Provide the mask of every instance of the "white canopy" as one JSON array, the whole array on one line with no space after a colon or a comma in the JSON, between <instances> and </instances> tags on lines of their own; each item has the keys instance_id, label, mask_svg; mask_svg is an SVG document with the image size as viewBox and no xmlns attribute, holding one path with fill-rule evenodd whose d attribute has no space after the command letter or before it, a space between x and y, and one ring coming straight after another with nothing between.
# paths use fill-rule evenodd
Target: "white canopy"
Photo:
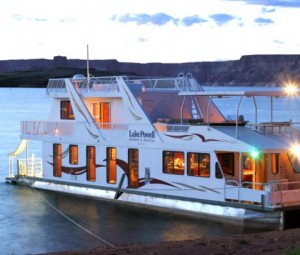
<instances>
[{"instance_id":1,"label":"white canopy","mask_svg":"<svg viewBox=\"0 0 300 255\"><path fill-rule=\"evenodd\" d=\"M17 148L11 153L10 152L9 156L16 156L23 152L26 148L28 143L28 140L22 139L19 144Z\"/></svg>"}]
</instances>

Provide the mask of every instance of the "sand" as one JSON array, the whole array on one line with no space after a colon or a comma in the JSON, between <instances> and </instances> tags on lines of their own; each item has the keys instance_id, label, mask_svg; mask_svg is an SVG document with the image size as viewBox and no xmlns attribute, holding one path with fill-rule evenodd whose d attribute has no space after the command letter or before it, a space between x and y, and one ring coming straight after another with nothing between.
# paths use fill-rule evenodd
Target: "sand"
<instances>
[{"instance_id":1,"label":"sand","mask_svg":"<svg viewBox=\"0 0 300 255\"><path fill-rule=\"evenodd\" d=\"M152 244L142 244L122 245L114 247L101 248L97 248L86 250L81 250L67 251L52 253L47 253L47 255L105 255L182 255L180 254L189 255L209 254L218 255L241 254L245 255L249 254L280 255L278 254L293 255L300 254L300 229L290 229L290 230L266 232L251 234L235 235L223 238L203 238L195 240L191 240L171 242L167 242Z\"/></svg>"}]
</instances>

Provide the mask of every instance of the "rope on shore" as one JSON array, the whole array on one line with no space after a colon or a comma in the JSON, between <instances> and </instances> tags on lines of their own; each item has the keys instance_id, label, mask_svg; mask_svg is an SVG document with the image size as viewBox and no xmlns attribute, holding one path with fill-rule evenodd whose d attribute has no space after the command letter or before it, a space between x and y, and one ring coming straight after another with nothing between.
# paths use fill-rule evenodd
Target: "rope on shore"
<instances>
[{"instance_id":1,"label":"rope on shore","mask_svg":"<svg viewBox=\"0 0 300 255\"><path fill-rule=\"evenodd\" d=\"M22 176L31 189L35 191L38 196L51 207L60 214L75 225L80 228L84 231L91 235L102 242L110 246L111 247L116 247L116 246L102 238L97 235L93 233L89 230L73 220L57 208L52 204L43 196L32 186L31 186L29 182L25 177L26 176Z\"/></svg>"}]
</instances>

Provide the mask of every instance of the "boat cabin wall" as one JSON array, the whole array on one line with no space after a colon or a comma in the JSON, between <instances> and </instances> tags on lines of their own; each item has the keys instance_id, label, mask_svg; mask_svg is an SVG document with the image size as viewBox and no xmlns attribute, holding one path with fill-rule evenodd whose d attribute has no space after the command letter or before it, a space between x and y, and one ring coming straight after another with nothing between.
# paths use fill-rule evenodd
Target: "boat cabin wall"
<instances>
[{"instance_id":1,"label":"boat cabin wall","mask_svg":"<svg viewBox=\"0 0 300 255\"><path fill-rule=\"evenodd\" d=\"M69 99L68 98L64 99L58 99L54 98L50 107L50 109L48 117L49 122L50 121L60 121L61 119L61 101L69 101Z\"/></svg>"},{"instance_id":2,"label":"boat cabin wall","mask_svg":"<svg viewBox=\"0 0 300 255\"><path fill-rule=\"evenodd\" d=\"M107 185L111 187L117 187L124 172L126 175L126 185L133 186L137 188L144 185L146 181L151 179L156 183L162 185L170 185L170 183L181 183L189 185L197 185L201 184L209 185L213 182L220 187L224 187L224 178L217 170L216 165L217 159L213 153L203 152L184 151L180 149L170 149L144 148L117 146L119 147L79 144L58 143L44 142L43 147L44 151L43 155L44 159L44 178L60 181L75 181L82 184L99 185ZM111 172L110 167L116 170ZM189 162L193 159L193 164Z\"/></svg>"}]
</instances>

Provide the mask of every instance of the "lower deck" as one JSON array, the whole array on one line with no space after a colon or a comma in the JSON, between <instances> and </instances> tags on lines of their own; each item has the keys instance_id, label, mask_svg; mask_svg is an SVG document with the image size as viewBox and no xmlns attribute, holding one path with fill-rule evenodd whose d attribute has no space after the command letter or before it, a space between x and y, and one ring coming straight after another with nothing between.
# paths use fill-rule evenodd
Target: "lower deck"
<instances>
[{"instance_id":1,"label":"lower deck","mask_svg":"<svg viewBox=\"0 0 300 255\"><path fill-rule=\"evenodd\" d=\"M245 228L265 230L274 230L300 227L300 221L298 216L300 212L300 207L298 206L288 208L276 207L278 208L265 207L261 205L249 203L239 203L235 201L219 202L193 198L188 199L174 196L168 196L160 194L151 194L147 192L127 189L115 189L107 187L97 187L89 185L73 185L75 183L46 180L38 178L19 176L19 179L6 178L15 183L25 184L37 189L43 189L57 192L61 192L93 198L115 201L121 203L131 204L137 206L141 206L158 210L169 211L173 213L178 213L225 223L231 225L241 226Z\"/></svg>"}]
</instances>

